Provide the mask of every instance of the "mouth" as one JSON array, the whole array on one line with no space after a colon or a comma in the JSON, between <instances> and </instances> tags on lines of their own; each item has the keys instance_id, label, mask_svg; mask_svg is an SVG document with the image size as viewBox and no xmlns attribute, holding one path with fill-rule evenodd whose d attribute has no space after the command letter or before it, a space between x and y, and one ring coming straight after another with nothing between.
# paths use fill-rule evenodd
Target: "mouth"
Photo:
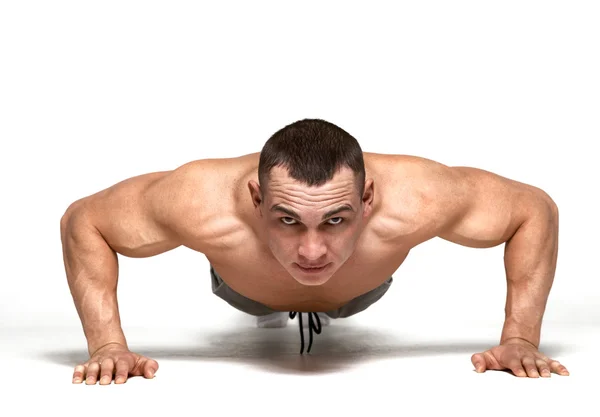
<instances>
[{"instance_id":1,"label":"mouth","mask_svg":"<svg viewBox=\"0 0 600 417\"><path fill-rule=\"evenodd\" d=\"M304 267L298 264L296 264L301 271L307 273L312 274L321 272L326 269L329 264L326 264L322 266L318 267Z\"/></svg>"}]
</instances>

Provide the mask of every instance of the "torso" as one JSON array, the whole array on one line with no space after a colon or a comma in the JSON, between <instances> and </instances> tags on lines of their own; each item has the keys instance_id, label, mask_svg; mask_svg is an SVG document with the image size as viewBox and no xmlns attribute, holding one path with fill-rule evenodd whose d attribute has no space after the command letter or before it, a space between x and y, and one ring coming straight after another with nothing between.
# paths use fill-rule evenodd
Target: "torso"
<instances>
[{"instance_id":1,"label":"torso","mask_svg":"<svg viewBox=\"0 0 600 417\"><path fill-rule=\"evenodd\" d=\"M381 285L398 269L414 246L433 237L426 229L427 219L418 216L424 200L417 173L422 168L417 157L406 156L404 166L402 157L364 152L366 178L373 178L375 188L374 209L351 257L324 285L315 287L304 286L295 281L271 254L265 243L260 238L260 232L247 184L250 179L258 182L258 167L259 153L223 160L214 160L219 169L215 173L214 199L209 197L212 217L218 224L212 229L224 231L215 234L211 242L203 246L201 250L226 284L236 292L276 310L285 311L327 311L339 308L352 299Z\"/></svg>"}]
</instances>

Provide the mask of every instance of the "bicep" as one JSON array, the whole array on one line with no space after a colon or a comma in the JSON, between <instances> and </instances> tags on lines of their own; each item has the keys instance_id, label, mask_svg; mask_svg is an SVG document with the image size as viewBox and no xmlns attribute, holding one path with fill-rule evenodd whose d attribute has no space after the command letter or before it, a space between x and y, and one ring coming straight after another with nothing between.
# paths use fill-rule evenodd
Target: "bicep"
<instances>
[{"instance_id":1,"label":"bicep","mask_svg":"<svg viewBox=\"0 0 600 417\"><path fill-rule=\"evenodd\" d=\"M485 170L471 167L444 167L448 181L439 191L438 202L441 203L440 214L446 221L442 223L437 236L445 240L465 246L476 248L490 248L506 242L513 236L519 227L540 205L541 201L548 196L537 187L513 180ZM447 207L445 213L442 207Z\"/></svg>"}]
</instances>

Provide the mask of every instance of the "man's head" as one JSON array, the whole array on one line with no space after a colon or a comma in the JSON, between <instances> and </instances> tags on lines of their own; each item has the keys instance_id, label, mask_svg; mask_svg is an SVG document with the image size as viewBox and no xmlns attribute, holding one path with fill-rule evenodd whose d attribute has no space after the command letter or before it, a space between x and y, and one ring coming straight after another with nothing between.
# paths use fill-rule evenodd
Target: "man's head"
<instances>
[{"instance_id":1,"label":"man's head","mask_svg":"<svg viewBox=\"0 0 600 417\"><path fill-rule=\"evenodd\" d=\"M278 130L265 144L260 155L258 173L259 184L251 180L248 185L257 214L263 224L268 246L277 260L297 281L305 285L320 285L326 282L352 254L367 218L371 212L373 199L373 183L370 179L365 182L365 171L362 150L355 138L338 126L320 119L303 119ZM299 266L318 266L327 265L322 272L310 273L303 271Z\"/></svg>"}]
</instances>

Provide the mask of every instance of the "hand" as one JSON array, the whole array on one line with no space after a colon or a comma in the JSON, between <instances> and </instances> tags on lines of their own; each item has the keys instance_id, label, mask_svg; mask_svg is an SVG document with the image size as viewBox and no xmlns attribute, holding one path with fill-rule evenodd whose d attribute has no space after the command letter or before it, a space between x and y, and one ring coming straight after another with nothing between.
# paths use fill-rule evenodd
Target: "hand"
<instances>
[{"instance_id":1,"label":"hand","mask_svg":"<svg viewBox=\"0 0 600 417\"><path fill-rule=\"evenodd\" d=\"M550 377L552 372L564 376L569 376L569 371L557 361L552 360L544 355L532 344L520 338L511 338L502 343L498 346L492 348L484 352L475 354L471 358L472 362L477 372L482 374L486 369L493 370L499 370L510 369L517 377L530 377L537 378L541 375L543 377Z\"/></svg>"},{"instance_id":2,"label":"hand","mask_svg":"<svg viewBox=\"0 0 600 417\"><path fill-rule=\"evenodd\" d=\"M132 352L126 347L117 343L110 343L95 351L87 362L76 366L73 376L73 383L81 383L84 377L87 385L94 385L100 374L100 385L107 385L111 383L113 376L116 384L121 384L125 382L129 376L143 376L148 379L153 378L158 368L158 364L156 361Z\"/></svg>"}]
</instances>

